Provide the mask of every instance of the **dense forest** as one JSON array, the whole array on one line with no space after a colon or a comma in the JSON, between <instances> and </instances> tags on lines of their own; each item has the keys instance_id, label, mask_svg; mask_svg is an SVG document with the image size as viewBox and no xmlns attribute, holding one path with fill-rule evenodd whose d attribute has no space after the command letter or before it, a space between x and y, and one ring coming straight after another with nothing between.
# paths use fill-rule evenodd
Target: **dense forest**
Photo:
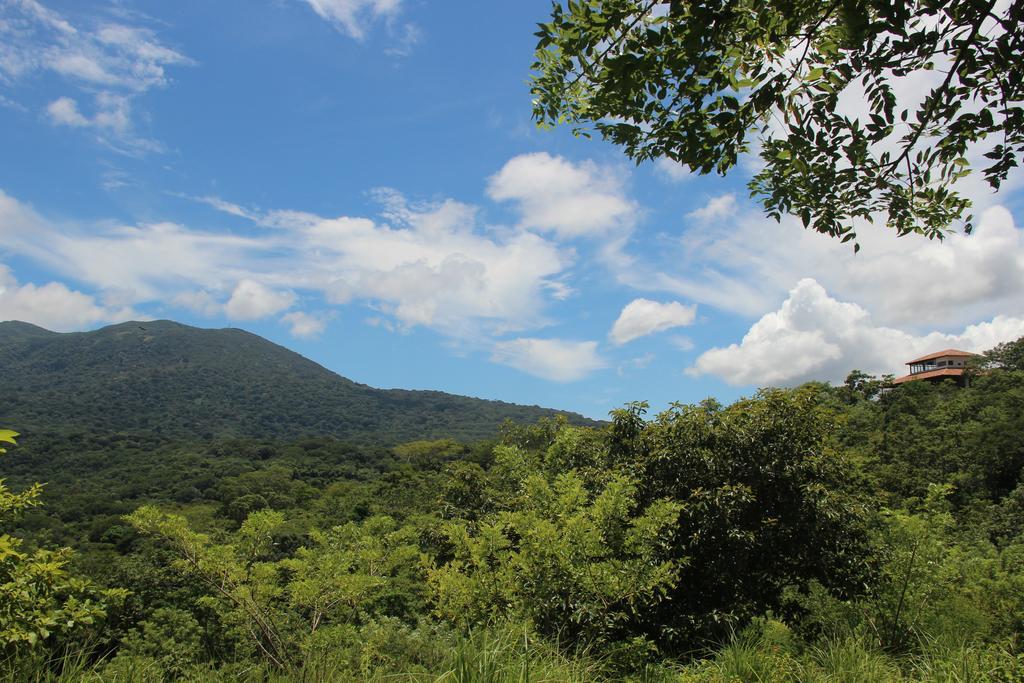
<instances>
[{"instance_id":1,"label":"dense forest","mask_svg":"<svg viewBox=\"0 0 1024 683\"><path fill-rule=\"evenodd\" d=\"M177 441L231 437L297 438L330 435L355 443L383 443L390 445L418 439L449 438L472 441L493 437L502 421L531 422L556 415L558 411L429 391L373 388L347 379L294 352L241 329L202 329L170 321L128 322L82 333L55 333L25 322L0 322L0 364L5 396L0 408L0 423L26 433L87 430L96 434L127 433ZM596 424L577 414L566 414L573 424Z\"/></svg>"},{"instance_id":2,"label":"dense forest","mask_svg":"<svg viewBox=\"0 0 1024 683\"><path fill-rule=\"evenodd\" d=\"M324 436L295 439L169 439L165 436L74 432L6 433L0 506L5 535L0 536L0 632L5 680L90 680L759 681L1024 681L1024 339L988 351L972 368L969 388L915 381L896 387L855 370L841 386L813 383L790 389L768 389L726 407L711 399L649 416L643 402L616 410L607 425L576 426L559 417L506 426L490 441L425 440L393 445L352 444Z\"/></svg>"}]
</instances>

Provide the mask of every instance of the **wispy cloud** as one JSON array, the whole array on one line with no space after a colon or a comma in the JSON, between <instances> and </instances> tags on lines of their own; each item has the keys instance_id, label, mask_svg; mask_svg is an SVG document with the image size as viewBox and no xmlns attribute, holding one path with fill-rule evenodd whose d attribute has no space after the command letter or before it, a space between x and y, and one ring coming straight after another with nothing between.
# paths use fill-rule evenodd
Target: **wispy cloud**
<instances>
[{"instance_id":1,"label":"wispy cloud","mask_svg":"<svg viewBox=\"0 0 1024 683\"><path fill-rule=\"evenodd\" d=\"M314 12L341 33L357 41L365 41L373 26L383 23L392 44L385 49L385 53L398 57L404 57L409 55L422 38L422 31L416 24L409 22L399 22L399 17L403 9L403 0L304 0Z\"/></svg>"},{"instance_id":2,"label":"wispy cloud","mask_svg":"<svg viewBox=\"0 0 1024 683\"><path fill-rule=\"evenodd\" d=\"M340 31L357 40L364 39L369 24L382 18L395 16L401 8L401 0L305 0L316 14L333 25Z\"/></svg>"},{"instance_id":3,"label":"wispy cloud","mask_svg":"<svg viewBox=\"0 0 1024 683\"><path fill-rule=\"evenodd\" d=\"M545 325L544 309L558 294L551 284L571 265L571 254L540 236L521 230L495 237L478 228L475 208L452 200L410 207L398 193L391 193L384 220L345 216L326 218L302 212L256 212L222 200L206 202L228 213L248 217L275 228L246 236L167 223L112 226L108 224L57 224L0 191L0 236L8 250L28 257L65 276L101 292L117 292L134 305L157 303L179 306L205 314L224 314L235 319L258 319L292 312L300 307L299 293L307 292L336 307L355 300L369 304L400 327L426 326L458 339L486 339L489 335ZM308 320L289 319L288 323L308 329Z\"/></svg>"},{"instance_id":4,"label":"wispy cloud","mask_svg":"<svg viewBox=\"0 0 1024 683\"><path fill-rule=\"evenodd\" d=\"M50 102L45 111L53 124L92 130L99 140L120 152L138 154L159 150L161 146L138 132L133 114L134 101L148 90L169 85L168 67L194 64L184 54L161 43L151 29L97 19L91 26L76 26L55 11L34 0L15 0L0 5L0 81L11 85L45 72L57 74L76 91L76 96L63 95Z\"/></svg>"},{"instance_id":5,"label":"wispy cloud","mask_svg":"<svg viewBox=\"0 0 1024 683\"><path fill-rule=\"evenodd\" d=\"M491 360L509 366L538 377L557 382L573 382L584 378L596 370L606 367L608 363L599 355L596 341L570 341L558 339L519 338L498 342L494 345Z\"/></svg>"}]
</instances>

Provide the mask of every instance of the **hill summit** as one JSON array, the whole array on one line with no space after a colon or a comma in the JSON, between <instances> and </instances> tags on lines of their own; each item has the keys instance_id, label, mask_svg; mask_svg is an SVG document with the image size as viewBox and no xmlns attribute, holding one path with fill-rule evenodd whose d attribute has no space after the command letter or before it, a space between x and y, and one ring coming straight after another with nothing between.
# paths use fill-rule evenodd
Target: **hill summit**
<instances>
[{"instance_id":1,"label":"hill summit","mask_svg":"<svg viewBox=\"0 0 1024 683\"><path fill-rule=\"evenodd\" d=\"M90 332L58 333L19 321L0 322L0 425L23 432L61 430L143 433L178 439L208 439L218 437L298 438L304 436L332 436L353 441L391 444L411 440L447 437L470 440L492 437L503 421L531 422L559 411L454 395L436 391L381 390L349 380L292 351L241 329L201 329L166 320L122 323ZM566 413L571 422L591 423L580 415Z\"/></svg>"}]
</instances>

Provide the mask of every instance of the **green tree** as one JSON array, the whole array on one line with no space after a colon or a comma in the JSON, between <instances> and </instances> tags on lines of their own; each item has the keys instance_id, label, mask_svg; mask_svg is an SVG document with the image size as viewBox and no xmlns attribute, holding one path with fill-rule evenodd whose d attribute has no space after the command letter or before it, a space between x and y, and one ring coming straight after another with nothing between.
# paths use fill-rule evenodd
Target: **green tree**
<instances>
[{"instance_id":1,"label":"green tree","mask_svg":"<svg viewBox=\"0 0 1024 683\"><path fill-rule=\"evenodd\" d=\"M909 382L882 393L876 401L860 401L848 407L843 414L843 428L837 436L840 444L861 454L865 472L876 479L881 489L891 495L889 503L897 507L907 498L924 498L930 485L947 483L955 486L951 499L958 511L977 505L998 502L1021 484L1024 467L1024 444L1020 437L1024 416L1024 372L1014 369L1015 342L998 346L977 360L982 366L975 374L968 388L960 388L954 383ZM849 392L846 386L833 390L837 397L844 402Z\"/></svg>"},{"instance_id":2,"label":"green tree","mask_svg":"<svg viewBox=\"0 0 1024 683\"><path fill-rule=\"evenodd\" d=\"M1014 341L1001 343L984 353L981 359L977 360L977 365L984 369L999 369L1009 371L1015 370L1024 372L1024 337Z\"/></svg>"},{"instance_id":3,"label":"green tree","mask_svg":"<svg viewBox=\"0 0 1024 683\"><path fill-rule=\"evenodd\" d=\"M873 534L879 557L877 577L866 593L853 600L838 600L813 589L803 600L802 628L835 639L854 633L890 650L905 651L933 647L941 641L947 645L1019 637L1024 621L1024 546L1010 543L1001 549L956 523L948 498L953 488L948 485L933 485L912 509L883 509Z\"/></svg>"},{"instance_id":4,"label":"green tree","mask_svg":"<svg viewBox=\"0 0 1024 683\"><path fill-rule=\"evenodd\" d=\"M795 390L766 390L725 408L712 401L693 406L676 405L644 427L635 455L643 494L649 500L668 498L683 506L674 534L674 556L690 558L680 574L679 585L648 619L676 647L691 646L693 638L722 637L727 630L769 610L780 610L785 591L803 591L815 580L837 595L851 595L862 589L871 576L866 500L856 492L856 474L844 454L830 447L830 435L836 428L836 416L823 399L826 389L812 384Z\"/></svg>"},{"instance_id":5,"label":"green tree","mask_svg":"<svg viewBox=\"0 0 1024 683\"><path fill-rule=\"evenodd\" d=\"M291 557L272 561L275 533L286 523L283 513L266 509L251 513L231 542L215 543L208 535L193 531L184 517L167 514L152 506L143 506L126 518L140 533L157 538L174 550L178 557L177 568L206 585L209 596L200 600L203 606L214 609L223 623L232 627L259 658L280 671L298 671L305 656L323 640L322 633L364 624L376 616L387 614L408 616L426 588L420 570L420 554L411 530L399 527L388 517L374 517L361 524L351 523L311 534L311 545L299 548Z\"/></svg>"},{"instance_id":6,"label":"green tree","mask_svg":"<svg viewBox=\"0 0 1024 683\"><path fill-rule=\"evenodd\" d=\"M118 590L99 590L87 581L71 574L67 567L72 555L70 548L28 550L21 539L4 533L0 537L0 650L10 654L25 646L34 646L55 635L67 636L102 619L107 613L107 603L122 600L126 592ZM0 478L0 522L6 523L13 517L27 509L38 505L42 486L35 484L21 493L13 493ZM16 431L0 430L0 443L15 444ZM6 448L0 447L0 454L6 453Z\"/></svg>"},{"instance_id":7,"label":"green tree","mask_svg":"<svg viewBox=\"0 0 1024 683\"><path fill-rule=\"evenodd\" d=\"M127 634L118 653L118 658L143 659L147 664L151 662L163 672L174 678L182 677L191 668L197 665L202 659L202 635L200 625L189 611L173 608L157 608L150 616Z\"/></svg>"},{"instance_id":8,"label":"green tree","mask_svg":"<svg viewBox=\"0 0 1024 683\"><path fill-rule=\"evenodd\" d=\"M571 123L579 134L591 126L637 161L666 157L701 173L726 173L759 137L762 167L749 184L769 216L795 215L815 230L847 241L856 239L852 220L885 213L887 224L901 235L913 232L940 238L971 205L953 186L968 173L970 153L985 150L984 178L997 190L1024 149L1024 0L999 5L993 0L785 0L770 3L757 0L572 0L554 3L550 22L540 24L532 84L535 119L542 124ZM935 83L918 103L899 101L897 79L935 72ZM855 98L868 104L866 116L847 116L838 107L841 98Z\"/></svg>"},{"instance_id":9,"label":"green tree","mask_svg":"<svg viewBox=\"0 0 1024 683\"><path fill-rule=\"evenodd\" d=\"M767 392L725 408L713 400L690 406L678 405L647 422L643 402L613 412L611 425L600 430L558 424L548 433L510 431L510 442L496 448L487 501L491 512L464 511L450 527L451 559L430 574L442 615L468 624L505 615L529 620L544 634L607 644L636 638L674 652L686 652L706 638L717 638L768 610L780 610L786 591L804 591L815 581L836 595L849 596L861 590L871 574L865 501L853 493L855 473L843 455L828 446L836 415L823 385Z\"/></svg>"},{"instance_id":10,"label":"green tree","mask_svg":"<svg viewBox=\"0 0 1024 683\"><path fill-rule=\"evenodd\" d=\"M850 404L854 404L861 400L871 400L877 397L881 391L891 385L892 375L886 375L879 379L860 370L853 370L848 374L840 391L844 400Z\"/></svg>"},{"instance_id":11,"label":"green tree","mask_svg":"<svg viewBox=\"0 0 1024 683\"><path fill-rule=\"evenodd\" d=\"M662 601L674 584L683 561L668 554L679 506L669 501L657 501L640 509L636 483L623 475L616 477L595 494L590 493L581 478L571 471L548 478L541 474L532 474L520 481L521 491L512 509L485 517L480 523L450 523L446 529L454 549L451 560L431 571L428 579L434 589L438 614L464 627L508 617L529 621L540 633L570 642L580 641L608 646L630 633L651 607Z\"/></svg>"}]
</instances>

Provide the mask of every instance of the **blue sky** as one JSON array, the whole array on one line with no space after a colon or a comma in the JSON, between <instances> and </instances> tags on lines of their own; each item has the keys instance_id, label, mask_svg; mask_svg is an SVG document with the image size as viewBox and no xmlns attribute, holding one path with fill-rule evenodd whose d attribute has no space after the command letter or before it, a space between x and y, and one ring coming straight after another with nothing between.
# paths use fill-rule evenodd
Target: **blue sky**
<instances>
[{"instance_id":1,"label":"blue sky","mask_svg":"<svg viewBox=\"0 0 1024 683\"><path fill-rule=\"evenodd\" d=\"M532 126L528 83L536 23L547 18L548 0L480 4L450 0L310 0L50 2L0 0L0 319L24 319L60 331L84 330L127 319L168 318L204 327L241 326L297 351L346 376L373 386L423 388L575 410L597 418L630 400L649 400L655 410L713 395L726 402L765 385L790 385L811 379L838 381L852 368L891 373L918 354L952 346L978 351L1024 334L1024 254L1018 174L997 197L972 177L964 184L981 217L976 232L935 243L864 227L860 254L785 220L781 226L763 218L744 190L753 160L726 177L694 177L669 163L634 166L612 145Z\"/></svg>"}]
</instances>

